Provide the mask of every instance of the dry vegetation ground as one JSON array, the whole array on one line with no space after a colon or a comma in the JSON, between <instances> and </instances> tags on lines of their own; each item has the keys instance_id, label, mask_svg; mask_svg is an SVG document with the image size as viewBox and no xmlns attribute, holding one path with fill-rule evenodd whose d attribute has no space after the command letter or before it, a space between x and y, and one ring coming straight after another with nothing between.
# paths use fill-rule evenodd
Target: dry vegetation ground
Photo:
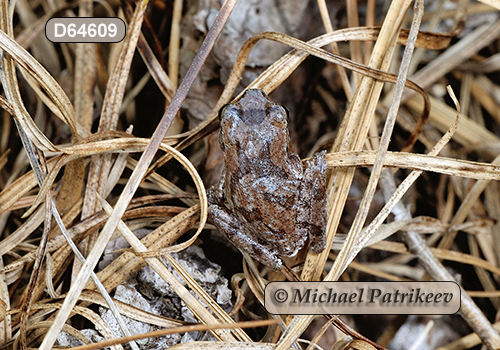
<instances>
[{"instance_id":1,"label":"dry vegetation ground","mask_svg":"<svg viewBox=\"0 0 500 350\"><path fill-rule=\"evenodd\" d=\"M202 331L177 348L315 348L314 342L325 349L442 349L499 348L500 270L500 156L500 18L498 1L437 0L428 2L357 0L333 1L239 1L230 17L235 1L197 0L152 0L126 1L4 0L0 2L0 47L2 51L0 140L0 299L3 311L0 326L0 348L52 348L61 329L88 344L82 330L96 328L112 348L160 348L154 341L143 345L114 334L98 312L113 306L117 314L154 325L158 332L140 336L153 339L161 335ZM286 262L293 270L274 272L243 257L206 223L206 189L218 181L222 154L217 144L218 110L248 87L261 88L291 111L290 130L293 148L305 159L318 149L326 149L329 169L327 244L333 248L318 254L305 250ZM265 283L286 280L396 281L456 280L463 286L461 313L447 317L369 316L271 316L262 307ZM127 37L119 44L52 43L45 38L44 27L49 17L122 17L127 24ZM172 314L134 309L114 299L116 287L128 283L141 284L137 273L148 264L170 287L168 296L151 295L139 288L140 298L169 300L175 310ZM177 260L191 244L203 249L207 258L220 265L233 290L232 306L220 306L214 283L225 283L222 275L213 283L202 280ZM113 245L106 250L107 267L97 266L109 241L113 242L123 235L129 248ZM220 270L206 259L198 258L202 263L191 271ZM190 320L181 316L181 306L192 311ZM140 230L146 234L140 241L136 236Z\"/></svg>"}]
</instances>

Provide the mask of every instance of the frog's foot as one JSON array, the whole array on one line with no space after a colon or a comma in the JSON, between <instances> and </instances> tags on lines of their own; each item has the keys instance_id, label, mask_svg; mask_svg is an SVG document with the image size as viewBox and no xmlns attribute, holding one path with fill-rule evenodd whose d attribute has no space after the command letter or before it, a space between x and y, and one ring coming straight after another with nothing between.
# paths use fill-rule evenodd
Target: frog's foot
<instances>
[{"instance_id":1,"label":"frog's foot","mask_svg":"<svg viewBox=\"0 0 500 350\"><path fill-rule=\"evenodd\" d=\"M326 247L325 233L326 221L326 179L325 175L326 169L326 162L325 151L314 154L312 161L307 161L307 167L305 170L300 195L299 206L297 216L297 230L302 230L310 236L312 250L317 253L322 252Z\"/></svg>"},{"instance_id":2,"label":"frog's foot","mask_svg":"<svg viewBox=\"0 0 500 350\"><path fill-rule=\"evenodd\" d=\"M253 240L252 236L248 234L246 230L223 206L209 205L208 210L208 216L210 221L227 237L229 241L241 250L247 253L255 259L265 265L275 270L279 270L282 266L282 262L275 252L263 245Z\"/></svg>"}]
</instances>

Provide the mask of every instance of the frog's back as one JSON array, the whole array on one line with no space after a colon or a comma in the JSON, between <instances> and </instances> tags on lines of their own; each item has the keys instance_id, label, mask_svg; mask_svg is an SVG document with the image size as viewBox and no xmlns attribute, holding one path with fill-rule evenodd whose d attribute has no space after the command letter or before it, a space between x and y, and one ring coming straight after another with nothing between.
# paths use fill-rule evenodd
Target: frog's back
<instances>
[{"instance_id":1,"label":"frog's back","mask_svg":"<svg viewBox=\"0 0 500 350\"><path fill-rule=\"evenodd\" d=\"M276 172L275 174L259 177L251 173L238 179L238 185L233 187L232 199L236 214L240 221L246 222L250 232L254 239L264 241L269 246L274 248L283 255L294 255L305 239L301 239L296 230L297 203L301 181L294 177L284 178L282 172Z\"/></svg>"}]
</instances>

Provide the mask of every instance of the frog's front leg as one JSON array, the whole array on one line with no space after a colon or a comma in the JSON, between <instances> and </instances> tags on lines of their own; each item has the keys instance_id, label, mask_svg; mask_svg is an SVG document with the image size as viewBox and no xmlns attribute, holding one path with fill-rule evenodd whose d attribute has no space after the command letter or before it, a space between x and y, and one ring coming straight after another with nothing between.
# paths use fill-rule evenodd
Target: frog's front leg
<instances>
[{"instance_id":1,"label":"frog's front leg","mask_svg":"<svg viewBox=\"0 0 500 350\"><path fill-rule=\"evenodd\" d=\"M281 260L274 251L271 250L267 247L253 240L250 234L248 234L247 229L242 225L238 221L228 209L222 205L218 205L213 202L208 207L208 218L218 229L221 232L227 237L229 241L241 250L245 252L263 264L277 270L281 268L282 264Z\"/></svg>"},{"instance_id":2,"label":"frog's front leg","mask_svg":"<svg viewBox=\"0 0 500 350\"><path fill-rule=\"evenodd\" d=\"M296 230L301 230L305 236L309 235L311 242L311 246L314 252L319 253L323 251L326 247L325 231L326 223L326 162L325 151L314 154L312 161L307 161L307 167L304 172L300 190L297 213L296 226Z\"/></svg>"}]
</instances>

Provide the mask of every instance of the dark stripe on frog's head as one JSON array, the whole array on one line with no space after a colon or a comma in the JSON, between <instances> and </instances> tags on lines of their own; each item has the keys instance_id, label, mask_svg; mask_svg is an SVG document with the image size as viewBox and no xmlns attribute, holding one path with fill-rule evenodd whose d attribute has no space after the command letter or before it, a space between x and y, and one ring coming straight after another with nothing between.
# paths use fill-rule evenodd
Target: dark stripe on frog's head
<instances>
[{"instance_id":1,"label":"dark stripe on frog's head","mask_svg":"<svg viewBox=\"0 0 500 350\"><path fill-rule=\"evenodd\" d=\"M249 126L253 126L260 125L267 117L267 109L272 106L275 105L263 91L258 89L248 89L238 101L235 105L239 106L241 111L240 118L245 124Z\"/></svg>"}]
</instances>

